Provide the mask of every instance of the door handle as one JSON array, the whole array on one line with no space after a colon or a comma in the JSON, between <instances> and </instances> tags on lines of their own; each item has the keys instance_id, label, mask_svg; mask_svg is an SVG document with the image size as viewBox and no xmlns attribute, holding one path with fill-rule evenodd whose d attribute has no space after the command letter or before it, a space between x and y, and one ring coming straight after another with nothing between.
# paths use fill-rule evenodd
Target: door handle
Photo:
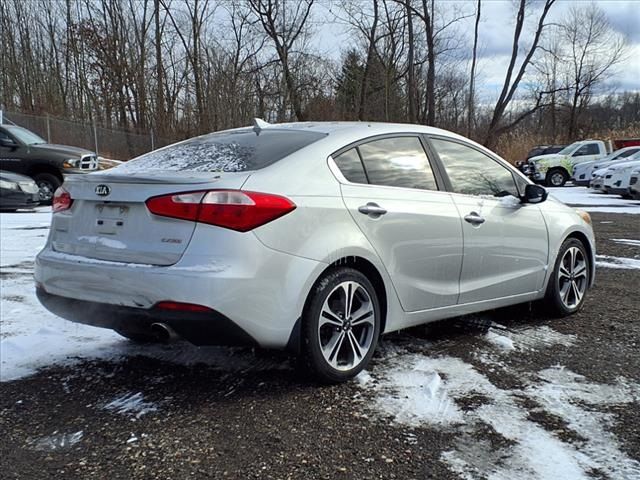
<instances>
[{"instance_id":1,"label":"door handle","mask_svg":"<svg viewBox=\"0 0 640 480\"><path fill-rule=\"evenodd\" d=\"M475 226L483 224L485 222L485 218L481 217L478 213L474 212L470 213L464 217L464 220L471 224Z\"/></svg>"},{"instance_id":2,"label":"door handle","mask_svg":"<svg viewBox=\"0 0 640 480\"><path fill-rule=\"evenodd\" d=\"M358 212L375 217L383 215L387 213L387 210L381 207L373 202L368 202L367 204L362 206L358 207Z\"/></svg>"}]
</instances>

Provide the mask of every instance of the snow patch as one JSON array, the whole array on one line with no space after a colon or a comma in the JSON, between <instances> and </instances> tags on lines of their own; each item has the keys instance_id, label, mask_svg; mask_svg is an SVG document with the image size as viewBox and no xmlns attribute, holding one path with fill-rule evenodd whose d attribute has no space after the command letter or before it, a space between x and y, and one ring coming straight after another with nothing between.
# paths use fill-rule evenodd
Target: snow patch
<instances>
[{"instance_id":1,"label":"snow patch","mask_svg":"<svg viewBox=\"0 0 640 480\"><path fill-rule=\"evenodd\" d=\"M373 379L369 373L365 370L362 370L355 378L356 381L359 385L364 386L370 382L374 380Z\"/></svg>"},{"instance_id":2,"label":"snow patch","mask_svg":"<svg viewBox=\"0 0 640 480\"><path fill-rule=\"evenodd\" d=\"M515 349L514 343L510 338L503 335L498 334L490 330L484 337L488 342L495 346L499 347L499 348L507 351L511 351Z\"/></svg>"},{"instance_id":3,"label":"snow patch","mask_svg":"<svg viewBox=\"0 0 640 480\"><path fill-rule=\"evenodd\" d=\"M612 239L614 242L626 245L635 246L636 246L640 247L640 240L630 239Z\"/></svg>"},{"instance_id":4,"label":"snow patch","mask_svg":"<svg viewBox=\"0 0 640 480\"><path fill-rule=\"evenodd\" d=\"M133 415L137 419L148 413L157 411L158 409L156 405L150 402L145 402L142 392L136 393L127 393L117 398L106 404L104 408L115 412L119 414Z\"/></svg>"},{"instance_id":5,"label":"snow patch","mask_svg":"<svg viewBox=\"0 0 640 480\"><path fill-rule=\"evenodd\" d=\"M590 478L589 472L597 468L612 478L640 478L640 463L625 454L613 434L609 432L610 415L594 411L594 406L630 404L640 399L640 385L621 378L608 385L590 383L583 377L561 367L542 370L536 375L520 378L527 386L523 389L500 389L471 365L455 357L432 358L414 354L388 357L376 372L378 382L372 386L368 383L362 386L374 394L372 407L383 416L391 416L396 422L413 427L428 425L449 427L458 434L456 448L443 453L441 457L451 470L466 479L533 480L586 480ZM546 429L528 416L530 408L522 404L523 397L540 404L543 411L563 419L569 429L586 440L573 442ZM488 427L505 439L505 447L496 447L487 441L477 440ZM473 407L478 396L483 400L479 406ZM460 406L470 401L471 407L463 410Z\"/></svg>"},{"instance_id":6,"label":"snow patch","mask_svg":"<svg viewBox=\"0 0 640 480\"><path fill-rule=\"evenodd\" d=\"M58 450L69 448L80 442L83 437L83 431L78 431L74 433L60 433L56 431L53 434L36 440L33 444L34 448L37 450L45 451Z\"/></svg>"},{"instance_id":7,"label":"snow patch","mask_svg":"<svg viewBox=\"0 0 640 480\"><path fill-rule=\"evenodd\" d=\"M545 325L537 327L529 327L511 331L511 338L519 350L537 350L542 348L546 348L557 345L568 347L574 344L577 339L576 335L570 334L563 334Z\"/></svg>"},{"instance_id":8,"label":"snow patch","mask_svg":"<svg viewBox=\"0 0 640 480\"><path fill-rule=\"evenodd\" d=\"M127 245L120 241L103 237L97 236L79 236L78 240L115 249L126 249Z\"/></svg>"},{"instance_id":9,"label":"snow patch","mask_svg":"<svg viewBox=\"0 0 640 480\"><path fill-rule=\"evenodd\" d=\"M619 196L599 193L586 187L559 187L548 189L550 196L566 204L577 207L587 212L606 213L615 213L640 214L640 203L632 200L623 199Z\"/></svg>"},{"instance_id":10,"label":"snow patch","mask_svg":"<svg viewBox=\"0 0 640 480\"><path fill-rule=\"evenodd\" d=\"M622 269L640 269L640 259L602 255L596 255L596 266L601 268Z\"/></svg>"}]
</instances>

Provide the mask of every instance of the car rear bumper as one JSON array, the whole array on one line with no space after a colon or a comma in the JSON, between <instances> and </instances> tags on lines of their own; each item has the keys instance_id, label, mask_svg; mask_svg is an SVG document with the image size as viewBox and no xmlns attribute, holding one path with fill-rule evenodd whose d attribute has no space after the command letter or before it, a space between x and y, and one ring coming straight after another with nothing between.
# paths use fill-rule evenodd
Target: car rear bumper
<instances>
[{"instance_id":1,"label":"car rear bumper","mask_svg":"<svg viewBox=\"0 0 640 480\"><path fill-rule=\"evenodd\" d=\"M296 321L301 315L306 297L317 277L327 266L323 263L276 251L262 245L253 234L244 234L238 242L242 255L234 259L228 258L226 266L217 258L185 254L176 265L164 267L101 261L89 258L55 252L48 245L36 258L35 279L42 291L43 305L54 313L72 321L118 329L127 324L144 326L152 324L158 313L154 306L160 302L168 301L200 305L212 309L215 313L208 316L203 314L192 320L189 312L168 319L169 325L179 334L189 339L192 329L205 339L193 341L198 344L209 343L212 339L220 345L227 336L219 333L230 329L227 324L231 323L244 333L240 337L248 337L261 346L271 348L286 348ZM184 317L185 326L178 325ZM97 313L103 310L108 314Z\"/></svg>"},{"instance_id":2,"label":"car rear bumper","mask_svg":"<svg viewBox=\"0 0 640 480\"><path fill-rule=\"evenodd\" d=\"M155 307L149 309L126 307L102 303L79 300L50 294L42 287L37 287L36 291L39 301L51 312L63 318L79 323L126 332L130 334L151 335L153 331L152 325L158 323L167 325L176 332L178 336L196 345L214 345L257 346L258 342L248 333L228 318L220 313L212 310L205 312L188 312L165 310Z\"/></svg>"},{"instance_id":3,"label":"car rear bumper","mask_svg":"<svg viewBox=\"0 0 640 480\"><path fill-rule=\"evenodd\" d=\"M0 193L0 209L32 208L38 206L40 202L39 193L29 193L21 191L3 189Z\"/></svg>"}]
</instances>

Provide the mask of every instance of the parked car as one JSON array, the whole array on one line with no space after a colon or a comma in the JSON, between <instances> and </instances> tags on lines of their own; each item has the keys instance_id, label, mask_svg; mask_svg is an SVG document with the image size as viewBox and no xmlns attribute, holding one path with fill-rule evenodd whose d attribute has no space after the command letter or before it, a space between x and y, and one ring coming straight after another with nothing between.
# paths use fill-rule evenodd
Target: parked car
<instances>
[{"instance_id":1,"label":"parked car","mask_svg":"<svg viewBox=\"0 0 640 480\"><path fill-rule=\"evenodd\" d=\"M110 170L86 176L69 176L54 198L52 224L45 248L37 255L35 273L38 297L47 309L72 321L110 328L133 340L181 337L196 344L244 344L295 351L321 380L332 382L348 380L368 365L380 334L444 318L541 299L561 317L579 311L594 277L594 238L589 215L560 203L491 151L457 134L426 126L373 123L296 123L273 126L257 119L255 126L204 135L151 152Z\"/></svg>"},{"instance_id":2,"label":"parked car","mask_svg":"<svg viewBox=\"0 0 640 480\"><path fill-rule=\"evenodd\" d=\"M591 180L593 172L601 168L605 168L618 162L622 162L632 155L640 151L640 146L635 146L633 147L626 147L618 150L600 160L579 163L574 166L572 179L575 184L581 186L588 186Z\"/></svg>"},{"instance_id":3,"label":"parked car","mask_svg":"<svg viewBox=\"0 0 640 480\"><path fill-rule=\"evenodd\" d=\"M608 166L597 170L592 173L592 178L589 184L589 187L594 190L602 192L605 192L604 187L604 179L605 173L608 169Z\"/></svg>"},{"instance_id":4,"label":"parked car","mask_svg":"<svg viewBox=\"0 0 640 480\"><path fill-rule=\"evenodd\" d=\"M0 210L5 211L13 211L25 208L32 208L39 205L40 200L39 195L39 190L35 182L30 178L22 175L0 170Z\"/></svg>"},{"instance_id":5,"label":"parked car","mask_svg":"<svg viewBox=\"0 0 640 480\"><path fill-rule=\"evenodd\" d=\"M606 146L603 141L595 140L585 140L572 143L556 154L536 156L529 159L529 173L531 178L536 182L545 184L551 187L558 187L562 186L571 178L573 170L575 164L590 161L602 159L608 154Z\"/></svg>"},{"instance_id":6,"label":"parked car","mask_svg":"<svg viewBox=\"0 0 640 480\"><path fill-rule=\"evenodd\" d=\"M10 125L0 125L0 169L28 176L38 184L41 202L47 204L51 202L55 190L62 184L65 175L72 174L86 173L97 170L99 163L97 155L90 151L76 147L63 145L49 144L43 139L34 133L22 127Z\"/></svg>"},{"instance_id":7,"label":"parked car","mask_svg":"<svg viewBox=\"0 0 640 480\"><path fill-rule=\"evenodd\" d=\"M637 167L632 170L629 183L629 188L628 193L631 198L635 200L640 200L640 167Z\"/></svg>"},{"instance_id":8,"label":"parked car","mask_svg":"<svg viewBox=\"0 0 640 480\"><path fill-rule=\"evenodd\" d=\"M640 158L636 158L636 155L632 156L633 160L626 162L622 162L609 167L606 171L604 177L604 190L610 194L621 195L624 197L628 197L628 189L632 170L640 165Z\"/></svg>"}]
</instances>

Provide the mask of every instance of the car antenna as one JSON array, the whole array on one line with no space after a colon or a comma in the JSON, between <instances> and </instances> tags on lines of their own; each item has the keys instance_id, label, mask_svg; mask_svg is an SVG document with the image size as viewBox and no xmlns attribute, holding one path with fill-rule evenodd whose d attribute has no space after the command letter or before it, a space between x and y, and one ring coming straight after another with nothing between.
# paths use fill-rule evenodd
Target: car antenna
<instances>
[{"instance_id":1,"label":"car antenna","mask_svg":"<svg viewBox=\"0 0 640 480\"><path fill-rule=\"evenodd\" d=\"M271 124L259 118L254 118L253 124L254 122L253 130L258 134L260 133L262 129L267 128L271 126Z\"/></svg>"}]
</instances>

